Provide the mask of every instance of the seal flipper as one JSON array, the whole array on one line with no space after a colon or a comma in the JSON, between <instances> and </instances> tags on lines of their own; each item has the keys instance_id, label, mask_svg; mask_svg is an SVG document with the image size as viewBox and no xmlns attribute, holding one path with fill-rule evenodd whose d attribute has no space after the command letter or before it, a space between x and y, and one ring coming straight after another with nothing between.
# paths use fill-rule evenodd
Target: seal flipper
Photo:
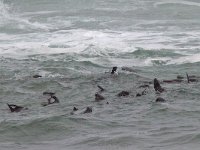
<instances>
[{"instance_id":1,"label":"seal flipper","mask_svg":"<svg viewBox=\"0 0 200 150\"><path fill-rule=\"evenodd\" d=\"M116 66L112 68L111 74L115 74L117 70L117 67Z\"/></svg>"},{"instance_id":2,"label":"seal flipper","mask_svg":"<svg viewBox=\"0 0 200 150\"><path fill-rule=\"evenodd\" d=\"M14 109L11 105L7 103L7 105L12 113L13 111L14 113Z\"/></svg>"},{"instance_id":3,"label":"seal flipper","mask_svg":"<svg viewBox=\"0 0 200 150\"><path fill-rule=\"evenodd\" d=\"M189 84L190 80L188 73L187 75L187 73L186 71L187 81Z\"/></svg>"},{"instance_id":4,"label":"seal flipper","mask_svg":"<svg viewBox=\"0 0 200 150\"><path fill-rule=\"evenodd\" d=\"M158 80L157 79L156 77L154 80L154 87L155 91L159 91L161 94L164 90L161 86Z\"/></svg>"},{"instance_id":5,"label":"seal flipper","mask_svg":"<svg viewBox=\"0 0 200 150\"><path fill-rule=\"evenodd\" d=\"M75 107L74 106L73 111L77 111L79 109Z\"/></svg>"},{"instance_id":6,"label":"seal flipper","mask_svg":"<svg viewBox=\"0 0 200 150\"><path fill-rule=\"evenodd\" d=\"M96 86L99 88L101 92L104 91L105 91L105 89L99 85Z\"/></svg>"},{"instance_id":7,"label":"seal flipper","mask_svg":"<svg viewBox=\"0 0 200 150\"><path fill-rule=\"evenodd\" d=\"M55 95L55 92L45 92L47 91L43 92L43 95L47 95L51 96Z\"/></svg>"}]
</instances>

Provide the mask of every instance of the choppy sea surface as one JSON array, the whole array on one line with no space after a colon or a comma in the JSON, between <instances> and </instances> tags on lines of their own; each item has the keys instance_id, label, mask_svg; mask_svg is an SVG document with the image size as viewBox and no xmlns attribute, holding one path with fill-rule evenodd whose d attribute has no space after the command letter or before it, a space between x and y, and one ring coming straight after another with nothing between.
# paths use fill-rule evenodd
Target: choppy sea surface
<instances>
[{"instance_id":1,"label":"choppy sea surface","mask_svg":"<svg viewBox=\"0 0 200 150\"><path fill-rule=\"evenodd\" d=\"M0 115L0 150L7 150L117 150L189 150L199 150L200 144L200 82L187 83L186 74L200 76L200 17L200 0L0 0ZM139 86L152 82L154 78L161 80L176 79L177 75L184 76L184 81L180 83L169 84L160 82L165 92L159 94L154 91L152 83L146 90L147 94L136 98L136 93L144 91ZM55 92L61 103L42 107L41 103L47 101L47 97L41 94L45 91ZM19 105L29 108L18 113L10 113L6 103ZM95 93L99 91L97 85L104 87L106 91L101 93L106 99L100 102L95 102ZM113 66L118 66L118 75L114 76L104 73L111 70ZM130 95L125 97L117 97L117 93L124 90L130 91ZM81 113L88 106L93 108L93 113L85 114ZM166 103L155 103L157 96L166 99ZM80 110L74 114L70 113L74 106ZM130 67L131 71L122 70L123 67ZM41 78L32 78L36 74L40 74Z\"/></svg>"}]
</instances>

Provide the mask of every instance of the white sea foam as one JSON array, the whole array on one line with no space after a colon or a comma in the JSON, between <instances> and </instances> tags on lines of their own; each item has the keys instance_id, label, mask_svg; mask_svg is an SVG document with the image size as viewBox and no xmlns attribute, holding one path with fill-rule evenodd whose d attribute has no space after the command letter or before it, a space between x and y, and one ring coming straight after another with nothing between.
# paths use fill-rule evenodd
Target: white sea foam
<instances>
[{"instance_id":1,"label":"white sea foam","mask_svg":"<svg viewBox=\"0 0 200 150\"><path fill-rule=\"evenodd\" d=\"M163 0L159 2L157 2L153 5L156 7L160 5L171 4L178 4L187 5L200 7L200 3L196 2L187 1L183 0L171 0L165 1L167 0Z\"/></svg>"},{"instance_id":2,"label":"white sea foam","mask_svg":"<svg viewBox=\"0 0 200 150\"><path fill-rule=\"evenodd\" d=\"M139 48L137 47L147 50L159 50L166 49L176 53L184 54L184 57L170 58L169 56L163 57L134 58L120 59L117 60L110 58L113 64L121 63L118 64L137 64L140 66L152 65L154 61L162 61L168 64L190 62L199 62L198 56L199 52L195 56L190 52L199 47L198 42L199 44L198 38L200 35L199 31L186 31L177 26L169 27L167 31L162 32L154 30L136 30L126 31L107 29L97 29L89 30L91 29L74 28L73 21L79 19L83 22L96 22L95 18L83 17L77 16L73 18L75 16L59 16L55 15L59 11L48 11L24 12L20 14L15 13L15 14L8 12L12 8L0 0L0 20L4 19L4 22L0 22L0 28L2 24L5 27L12 25L9 29L18 29L23 32L19 34L12 34L0 33L0 55L6 57L14 57L23 58L29 55L42 54L71 53L85 54L91 56L103 56L108 57L115 56L119 56L125 53L133 52ZM182 4L199 6L199 3L177 0L175 1L162 1L155 3L155 6L171 3L180 3ZM159 20L151 20L149 21L143 20L141 24L159 24ZM46 21L40 21L38 15L53 14L51 17L47 17ZM160 22L165 23L165 21L161 20ZM73 29L69 29L68 27L73 27ZM142 25L138 22L138 26ZM180 33L180 37L176 35Z\"/></svg>"},{"instance_id":3,"label":"white sea foam","mask_svg":"<svg viewBox=\"0 0 200 150\"><path fill-rule=\"evenodd\" d=\"M175 59L172 59L172 60L167 63L169 64L180 64L189 63L193 63L200 62L200 54L195 54L191 55L185 56Z\"/></svg>"},{"instance_id":4,"label":"white sea foam","mask_svg":"<svg viewBox=\"0 0 200 150\"><path fill-rule=\"evenodd\" d=\"M181 63L185 62L186 58L188 57L187 61L193 62L199 61L198 57L191 59L191 51L181 51L185 49L177 46L174 38L169 34L170 36L163 35L162 33L150 32L127 32L103 30L101 31L95 31L79 29L74 29L72 30L64 30L51 33L50 32L46 32L38 34L34 33L30 34L13 35L1 34L2 39L1 40L0 50L0 54L4 56L12 56L14 57L19 56L23 56L38 54L46 54L67 53L71 53L86 54L92 56L109 56L111 54L116 56L125 53L133 52L139 48L136 47L140 47L146 50L156 50L167 49L179 53L184 54L189 56L174 58L163 57L153 58L149 57L142 61L144 63L141 63L141 58L132 60L127 59L126 61L123 59L124 62L132 64L145 65L152 65L152 61L158 60L159 61L163 61L169 64L174 63ZM193 32L187 32L188 36L179 38L179 43L187 43L187 39L193 38L199 34L193 34ZM118 63L113 60L113 64ZM120 62L119 60L116 61Z\"/></svg>"}]
</instances>

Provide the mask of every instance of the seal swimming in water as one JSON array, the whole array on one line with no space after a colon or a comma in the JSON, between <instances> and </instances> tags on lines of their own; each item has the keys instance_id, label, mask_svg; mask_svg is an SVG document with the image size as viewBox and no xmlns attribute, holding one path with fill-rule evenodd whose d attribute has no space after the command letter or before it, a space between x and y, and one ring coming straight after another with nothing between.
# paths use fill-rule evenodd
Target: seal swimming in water
<instances>
[{"instance_id":1,"label":"seal swimming in water","mask_svg":"<svg viewBox=\"0 0 200 150\"><path fill-rule=\"evenodd\" d=\"M128 96L130 93L128 91L122 91L116 95L119 97L126 96Z\"/></svg>"},{"instance_id":2,"label":"seal swimming in water","mask_svg":"<svg viewBox=\"0 0 200 150\"><path fill-rule=\"evenodd\" d=\"M196 79L193 78L197 76L189 76L187 73L186 71L186 74L188 83L193 82L198 82L198 80Z\"/></svg>"},{"instance_id":3,"label":"seal swimming in water","mask_svg":"<svg viewBox=\"0 0 200 150\"><path fill-rule=\"evenodd\" d=\"M136 97L139 97L143 95L146 95L147 92L145 88L141 93L142 94L138 93L137 92Z\"/></svg>"},{"instance_id":4,"label":"seal swimming in water","mask_svg":"<svg viewBox=\"0 0 200 150\"><path fill-rule=\"evenodd\" d=\"M83 114L87 113L91 113L92 111L92 107L87 107L85 111L84 110Z\"/></svg>"},{"instance_id":5,"label":"seal swimming in water","mask_svg":"<svg viewBox=\"0 0 200 150\"><path fill-rule=\"evenodd\" d=\"M73 115L74 113L74 112L78 111L78 108L74 107L72 112L69 114Z\"/></svg>"},{"instance_id":6,"label":"seal swimming in water","mask_svg":"<svg viewBox=\"0 0 200 150\"><path fill-rule=\"evenodd\" d=\"M59 103L59 101L57 97L53 95L54 96L51 96L48 100L48 104ZM51 99L54 99L54 101L51 101Z\"/></svg>"},{"instance_id":7,"label":"seal swimming in water","mask_svg":"<svg viewBox=\"0 0 200 150\"><path fill-rule=\"evenodd\" d=\"M166 100L160 97L159 97L154 101L157 102L166 102Z\"/></svg>"},{"instance_id":8,"label":"seal swimming in water","mask_svg":"<svg viewBox=\"0 0 200 150\"><path fill-rule=\"evenodd\" d=\"M154 80L154 87L155 91L157 91L161 93L165 90L161 87L161 86L158 80L157 79L156 77Z\"/></svg>"},{"instance_id":9,"label":"seal swimming in water","mask_svg":"<svg viewBox=\"0 0 200 150\"><path fill-rule=\"evenodd\" d=\"M77 111L79 109L75 107L74 106L73 111Z\"/></svg>"},{"instance_id":10,"label":"seal swimming in water","mask_svg":"<svg viewBox=\"0 0 200 150\"><path fill-rule=\"evenodd\" d=\"M115 67L117 66L113 67L111 73L112 75L117 74L117 67Z\"/></svg>"},{"instance_id":11,"label":"seal swimming in water","mask_svg":"<svg viewBox=\"0 0 200 150\"><path fill-rule=\"evenodd\" d=\"M180 80L184 79L184 77L180 75L177 75L177 79L182 79Z\"/></svg>"},{"instance_id":12,"label":"seal swimming in water","mask_svg":"<svg viewBox=\"0 0 200 150\"><path fill-rule=\"evenodd\" d=\"M7 104L11 112L20 112L23 108L24 110L24 107L12 104Z\"/></svg>"},{"instance_id":13,"label":"seal swimming in water","mask_svg":"<svg viewBox=\"0 0 200 150\"><path fill-rule=\"evenodd\" d=\"M139 86L139 88L147 88L151 87L147 84L146 84Z\"/></svg>"},{"instance_id":14,"label":"seal swimming in water","mask_svg":"<svg viewBox=\"0 0 200 150\"><path fill-rule=\"evenodd\" d=\"M96 93L95 96L95 101L97 102L101 101L105 99L103 96L98 93Z\"/></svg>"},{"instance_id":15,"label":"seal swimming in water","mask_svg":"<svg viewBox=\"0 0 200 150\"><path fill-rule=\"evenodd\" d=\"M51 97L47 99L48 102L47 103L45 102L41 104L42 106L46 106L51 104L54 104L54 103L59 103L59 99L54 95L54 93L48 93L48 94L45 94L43 93L43 95L49 95ZM51 101L53 99L54 101ZM53 94L53 95L52 94Z\"/></svg>"},{"instance_id":16,"label":"seal swimming in water","mask_svg":"<svg viewBox=\"0 0 200 150\"><path fill-rule=\"evenodd\" d=\"M43 76L40 75L33 75L33 78L39 78Z\"/></svg>"}]
</instances>

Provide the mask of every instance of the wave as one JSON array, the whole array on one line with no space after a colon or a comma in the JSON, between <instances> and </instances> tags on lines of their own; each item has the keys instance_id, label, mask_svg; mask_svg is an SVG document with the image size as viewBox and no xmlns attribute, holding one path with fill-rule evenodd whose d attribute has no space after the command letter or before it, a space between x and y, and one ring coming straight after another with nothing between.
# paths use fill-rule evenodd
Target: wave
<instances>
[{"instance_id":1,"label":"wave","mask_svg":"<svg viewBox=\"0 0 200 150\"><path fill-rule=\"evenodd\" d=\"M37 21L30 21L29 18L21 17L21 15L14 11L14 5L12 4L8 4L3 1L0 1L0 26L1 32L9 33L13 33L20 32L24 33L36 30L42 31L40 30L47 31L51 29L51 27L46 24L43 24Z\"/></svg>"},{"instance_id":2,"label":"wave","mask_svg":"<svg viewBox=\"0 0 200 150\"><path fill-rule=\"evenodd\" d=\"M183 0L168 0L167 2L163 0L163 1L155 3L154 6L156 7L160 5L172 4L176 4L187 5L200 7L200 3L196 2L187 1Z\"/></svg>"}]
</instances>

